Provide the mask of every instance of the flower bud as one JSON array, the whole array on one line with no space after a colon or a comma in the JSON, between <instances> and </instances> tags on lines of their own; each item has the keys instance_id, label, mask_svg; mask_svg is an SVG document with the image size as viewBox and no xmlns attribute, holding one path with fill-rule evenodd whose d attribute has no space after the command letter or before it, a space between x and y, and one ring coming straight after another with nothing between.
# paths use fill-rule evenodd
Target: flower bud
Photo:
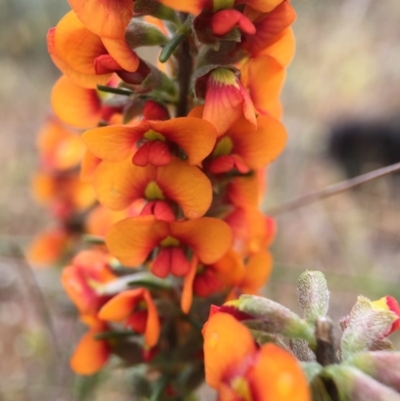
<instances>
[{"instance_id":1,"label":"flower bud","mask_svg":"<svg viewBox=\"0 0 400 401\"><path fill-rule=\"evenodd\" d=\"M382 351L377 351L375 352L367 352L354 355L348 362L349 363L380 382L400 392L400 352Z\"/></svg>"},{"instance_id":2,"label":"flower bud","mask_svg":"<svg viewBox=\"0 0 400 401\"><path fill-rule=\"evenodd\" d=\"M336 365L331 365L323 370L323 375L332 379L336 385L339 395L339 399L355 401L400 401L400 395L390 388L380 383L359 370L350 366Z\"/></svg>"},{"instance_id":3,"label":"flower bud","mask_svg":"<svg viewBox=\"0 0 400 401\"><path fill-rule=\"evenodd\" d=\"M315 339L313 331L307 323L296 314L282 305L266 298L252 295L242 295L238 300L230 301L224 305L231 306L252 317L246 323L247 326L253 329L265 331L274 334L281 334L291 338L297 338L306 340L312 347L315 345Z\"/></svg>"},{"instance_id":4,"label":"flower bud","mask_svg":"<svg viewBox=\"0 0 400 401\"><path fill-rule=\"evenodd\" d=\"M343 334L341 342L342 357L345 359L358 352L374 349L376 342L380 342L390 330L393 324L398 318L396 314L389 310L374 308L373 303L367 298L360 296L352 309Z\"/></svg>"},{"instance_id":5,"label":"flower bud","mask_svg":"<svg viewBox=\"0 0 400 401\"><path fill-rule=\"evenodd\" d=\"M158 28L153 25L137 19L132 19L126 29L125 34L125 38L127 43L131 49L134 49L143 46L152 46L165 45L169 40Z\"/></svg>"},{"instance_id":6,"label":"flower bud","mask_svg":"<svg viewBox=\"0 0 400 401\"><path fill-rule=\"evenodd\" d=\"M329 292L325 276L320 271L306 271L301 274L299 278L297 290L298 291L299 303L301 308L304 313L304 318L310 323L314 324L317 319L326 315L329 307Z\"/></svg>"}]
</instances>

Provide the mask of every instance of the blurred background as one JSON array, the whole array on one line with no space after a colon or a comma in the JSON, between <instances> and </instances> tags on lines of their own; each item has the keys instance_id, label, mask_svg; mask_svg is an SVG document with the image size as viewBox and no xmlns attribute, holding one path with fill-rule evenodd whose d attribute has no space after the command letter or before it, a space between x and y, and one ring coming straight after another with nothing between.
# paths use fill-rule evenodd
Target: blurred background
<instances>
[{"instance_id":1,"label":"blurred background","mask_svg":"<svg viewBox=\"0 0 400 401\"><path fill-rule=\"evenodd\" d=\"M35 135L49 111L50 88L60 74L47 56L45 34L69 9L66 1L35 0L23 1L0 0L0 167L0 401L129 400L129 375L122 370L85 380L74 377L68 367L68 358L82 331L63 294L56 270L32 271L20 253L36 233L49 225L50 219L44 207L35 203L30 193L30 179L38 164L35 148ZM297 41L297 53L289 71L283 95L285 118L289 139L285 152L269 169L268 192L264 207L266 211L288 201L348 178L348 174L360 174L400 159L400 4L397 0L371 0L292 0L298 15L294 28ZM359 188L278 216L278 235L273 248L275 267L272 277L265 290L266 295L298 311L295 290L298 276L304 269L320 269L327 275L331 293L330 316L336 320L348 313L360 293L374 300L390 293L400 299L400 179L393 175L366 184ZM332 157L333 153L343 159L340 164ZM103 385L95 387L100 379Z\"/></svg>"}]
</instances>

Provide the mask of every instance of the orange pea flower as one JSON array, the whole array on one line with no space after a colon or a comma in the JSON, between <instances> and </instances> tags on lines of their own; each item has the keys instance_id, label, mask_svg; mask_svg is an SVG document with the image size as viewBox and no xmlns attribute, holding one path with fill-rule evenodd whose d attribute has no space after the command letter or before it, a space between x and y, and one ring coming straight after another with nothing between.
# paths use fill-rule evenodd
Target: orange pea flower
<instances>
[{"instance_id":1,"label":"orange pea flower","mask_svg":"<svg viewBox=\"0 0 400 401\"><path fill-rule=\"evenodd\" d=\"M400 328L400 307L396 299L390 296L386 296L376 301L373 301L372 304L375 309L382 309L389 310L393 312L398 316L397 320L393 323L391 328L390 331L385 335L389 335Z\"/></svg>"},{"instance_id":2,"label":"orange pea flower","mask_svg":"<svg viewBox=\"0 0 400 401\"><path fill-rule=\"evenodd\" d=\"M284 67L277 62L273 57L266 55L250 58L243 66L241 72L241 81L243 86L247 90L257 112L262 115L269 115L277 119L282 118L282 107L279 98L283 85L286 74Z\"/></svg>"},{"instance_id":3,"label":"orange pea flower","mask_svg":"<svg viewBox=\"0 0 400 401\"><path fill-rule=\"evenodd\" d=\"M91 152L101 159L113 162L121 161L129 157L133 157L132 162L138 166L145 166L149 164L156 166L161 166L169 164L173 157L172 152L176 146L185 152L189 164L198 164L211 152L214 146L217 134L213 126L207 121L191 117L183 117L164 121L154 121L144 120L136 126L117 125L88 130L83 135L83 139ZM135 151L138 145L139 149Z\"/></svg>"},{"instance_id":4,"label":"orange pea flower","mask_svg":"<svg viewBox=\"0 0 400 401\"><path fill-rule=\"evenodd\" d=\"M248 16L253 22L256 31L253 35L243 34L244 37L241 46L253 56L259 55L264 49L269 47L282 37L282 33L296 20L296 14L289 1L285 0L268 13L261 13L248 10Z\"/></svg>"},{"instance_id":5,"label":"orange pea flower","mask_svg":"<svg viewBox=\"0 0 400 401\"><path fill-rule=\"evenodd\" d=\"M232 288L227 298L228 300L237 298L242 294L249 294L258 295L260 289L267 281L272 269L272 259L271 254L267 251L262 251L249 257L244 265L238 254L231 250L231 254L217 262L214 267L218 275L226 285ZM235 273L229 270L229 259L237 260L231 265L236 267Z\"/></svg>"},{"instance_id":6,"label":"orange pea flower","mask_svg":"<svg viewBox=\"0 0 400 401\"><path fill-rule=\"evenodd\" d=\"M242 173L246 173L253 169L259 169L264 167L275 159L282 151L286 143L287 134L283 125L277 120L269 116L259 116L257 120L257 129L243 117L236 121L222 136L218 138L216 145L210 157L211 160L207 168L214 174L229 172L231 169L235 169Z\"/></svg>"},{"instance_id":7,"label":"orange pea flower","mask_svg":"<svg viewBox=\"0 0 400 401\"><path fill-rule=\"evenodd\" d=\"M243 256L250 254L258 253L265 249L273 240L275 233L275 226L269 217L265 216L256 208L240 207L236 207L233 211L226 216L224 220L229 224L232 230L234 239L233 248L238 253Z\"/></svg>"},{"instance_id":8,"label":"orange pea flower","mask_svg":"<svg viewBox=\"0 0 400 401\"><path fill-rule=\"evenodd\" d=\"M203 328L206 382L218 391L218 401L244 400L249 401L311 401L311 396L306 379L298 362L291 354L274 344L268 342L258 350L249 330L232 316L222 312L213 314Z\"/></svg>"},{"instance_id":9,"label":"orange pea flower","mask_svg":"<svg viewBox=\"0 0 400 401\"><path fill-rule=\"evenodd\" d=\"M55 28L50 29L47 39L48 45L48 49L53 61L56 65L64 74L72 79L79 85L88 88L95 88L97 84L106 84L110 78L112 72L122 70L132 72L136 71L139 65L139 58L129 47L124 39L104 39L88 30L77 17L73 11L69 11L59 22ZM80 42L79 46L75 45Z\"/></svg>"},{"instance_id":10,"label":"orange pea flower","mask_svg":"<svg viewBox=\"0 0 400 401\"><path fill-rule=\"evenodd\" d=\"M37 145L39 152L42 165L46 170L67 170L76 167L83 158L84 150L85 147L83 141L77 133L68 128L57 119L52 117L47 120L38 135L37 140Z\"/></svg>"},{"instance_id":11,"label":"orange pea flower","mask_svg":"<svg viewBox=\"0 0 400 401\"><path fill-rule=\"evenodd\" d=\"M252 255L245 264L237 253L230 249L220 260L210 265L202 266L198 266L195 278L193 284L193 290L196 295L204 297L208 296L225 288L230 288L229 294L227 298L228 300L236 298L242 294L252 294L257 295L260 289L266 282L271 271L272 265L272 258L269 252L265 251Z\"/></svg>"},{"instance_id":12,"label":"orange pea flower","mask_svg":"<svg viewBox=\"0 0 400 401\"><path fill-rule=\"evenodd\" d=\"M185 162L175 158L167 166L155 167L149 164L145 167L139 167L132 164L128 158L124 162L114 163L103 161L97 169L95 175L94 184L98 199L102 204L114 210L120 210L126 208L135 201L142 199L146 201L141 214L153 214L159 219L169 221L175 220L174 210L177 204L182 210L184 216L190 219L204 215L210 206L212 199L212 189L210 181L198 167L189 165Z\"/></svg>"},{"instance_id":13,"label":"orange pea flower","mask_svg":"<svg viewBox=\"0 0 400 401\"><path fill-rule=\"evenodd\" d=\"M239 79L234 72L229 69L218 67L207 74L197 79L196 84L196 91L199 96L205 98L203 114L203 118L213 124L217 131L219 136L226 132L233 123L241 117L243 117L247 120L255 127L257 126L256 116L256 112L251 98Z\"/></svg>"},{"instance_id":14,"label":"orange pea flower","mask_svg":"<svg viewBox=\"0 0 400 401\"><path fill-rule=\"evenodd\" d=\"M191 251L203 263L213 263L223 256L231 245L232 237L230 227L224 222L215 218L203 217L194 220L166 222L158 220L153 216L138 216L140 217L129 218L115 224L107 233L106 242L111 253L123 264L127 266L135 267L145 262L152 251L157 250L158 252L151 266L152 272L159 277L165 277L170 273L176 276L185 276L190 270L190 262L185 252Z\"/></svg>"},{"instance_id":15,"label":"orange pea flower","mask_svg":"<svg viewBox=\"0 0 400 401\"><path fill-rule=\"evenodd\" d=\"M88 332L84 335L76 347L73 355L70 361L70 365L73 371L82 375L90 375L99 371L107 362L111 354L111 349L107 340L96 339L95 336L103 332L108 330L108 325L104 322L93 316L86 316L81 318L90 328Z\"/></svg>"},{"instance_id":16,"label":"orange pea flower","mask_svg":"<svg viewBox=\"0 0 400 401\"><path fill-rule=\"evenodd\" d=\"M80 20L90 31L103 38L118 39L124 37L126 28L133 15L133 2L130 0L69 0L70 5Z\"/></svg>"},{"instance_id":17,"label":"orange pea flower","mask_svg":"<svg viewBox=\"0 0 400 401\"><path fill-rule=\"evenodd\" d=\"M68 295L77 307L81 314L86 315L95 315L101 307L110 297L102 295L99 290L103 284L117 279L109 267L110 256L99 250L87 250L79 252L73 259L72 264L64 268L62 273L61 280L63 286Z\"/></svg>"},{"instance_id":18,"label":"orange pea flower","mask_svg":"<svg viewBox=\"0 0 400 401\"><path fill-rule=\"evenodd\" d=\"M160 333L160 322L155 304L148 290L143 288L139 288L122 292L115 296L102 307L99 313L99 318L106 321L119 322L124 321L126 326L131 328L136 332L141 334L144 333L147 347L153 347L157 344Z\"/></svg>"},{"instance_id":19,"label":"orange pea flower","mask_svg":"<svg viewBox=\"0 0 400 401\"><path fill-rule=\"evenodd\" d=\"M53 87L51 95L51 102L52 108L57 117L65 123L75 127L84 129L97 126L100 120L108 121L111 116L115 113L120 112L120 109L103 105L98 92L96 89L85 88L77 84L71 79L66 76L61 76Z\"/></svg>"}]
</instances>

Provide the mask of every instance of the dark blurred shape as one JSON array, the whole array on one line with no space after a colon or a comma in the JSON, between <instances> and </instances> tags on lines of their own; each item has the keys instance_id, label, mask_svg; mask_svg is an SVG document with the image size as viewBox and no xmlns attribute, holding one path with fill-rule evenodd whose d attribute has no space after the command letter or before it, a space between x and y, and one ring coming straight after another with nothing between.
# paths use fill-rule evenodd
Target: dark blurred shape
<instances>
[{"instance_id":1,"label":"dark blurred shape","mask_svg":"<svg viewBox=\"0 0 400 401\"><path fill-rule=\"evenodd\" d=\"M400 161L400 117L384 120L372 120L368 121L356 120L350 120L343 122L333 124L329 135L328 149L328 153L344 170L348 178L351 178L363 174L381 167L394 164Z\"/></svg>"}]
</instances>

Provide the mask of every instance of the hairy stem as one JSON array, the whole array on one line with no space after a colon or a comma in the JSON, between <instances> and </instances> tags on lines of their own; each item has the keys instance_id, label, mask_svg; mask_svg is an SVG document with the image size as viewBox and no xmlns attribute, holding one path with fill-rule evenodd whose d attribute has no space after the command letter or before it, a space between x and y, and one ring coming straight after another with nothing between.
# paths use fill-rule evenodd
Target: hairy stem
<instances>
[{"instance_id":1,"label":"hairy stem","mask_svg":"<svg viewBox=\"0 0 400 401\"><path fill-rule=\"evenodd\" d=\"M177 58L178 62L178 74L177 79L179 87L179 97L177 105L176 113L176 117L182 117L187 115L188 111L188 96L190 87L190 83L193 70L193 60L190 51L190 43L188 37L181 43L181 44L178 50ZM187 14L181 13L181 20L185 20L187 18Z\"/></svg>"},{"instance_id":2,"label":"hairy stem","mask_svg":"<svg viewBox=\"0 0 400 401\"><path fill-rule=\"evenodd\" d=\"M327 318L321 318L317 320L315 327L315 333L317 340L316 354L317 362L324 366L333 364L337 362L334 336L333 331L333 325L331 320ZM339 401L338 392L336 386L332 379L326 378L323 379L325 388L329 395L332 401Z\"/></svg>"}]
</instances>

